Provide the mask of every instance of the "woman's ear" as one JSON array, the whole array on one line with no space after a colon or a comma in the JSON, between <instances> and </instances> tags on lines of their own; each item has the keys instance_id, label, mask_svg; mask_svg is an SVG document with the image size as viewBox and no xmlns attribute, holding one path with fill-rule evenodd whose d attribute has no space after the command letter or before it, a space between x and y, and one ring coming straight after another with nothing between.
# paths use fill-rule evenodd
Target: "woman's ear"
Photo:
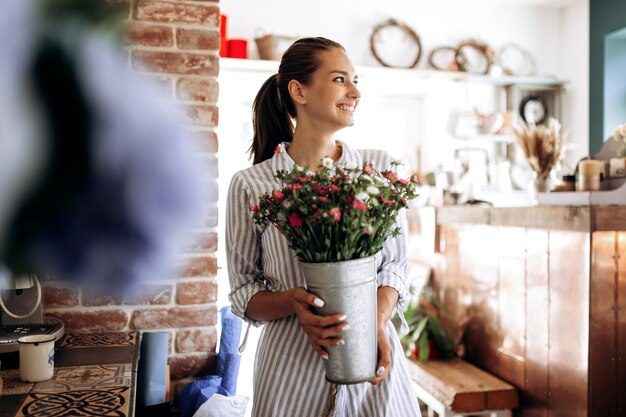
<instances>
[{"instance_id":1,"label":"woman's ear","mask_svg":"<svg viewBox=\"0 0 626 417\"><path fill-rule=\"evenodd\" d=\"M291 80L288 85L288 90L291 97L296 103L302 104L306 104L306 100L302 86L297 80Z\"/></svg>"}]
</instances>

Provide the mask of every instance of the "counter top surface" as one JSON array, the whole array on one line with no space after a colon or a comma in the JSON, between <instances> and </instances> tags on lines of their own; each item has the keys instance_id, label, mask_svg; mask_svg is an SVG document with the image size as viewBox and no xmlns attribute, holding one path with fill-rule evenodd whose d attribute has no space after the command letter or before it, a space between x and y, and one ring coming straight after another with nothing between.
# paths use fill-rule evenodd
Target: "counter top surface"
<instances>
[{"instance_id":1,"label":"counter top surface","mask_svg":"<svg viewBox=\"0 0 626 417\"><path fill-rule=\"evenodd\" d=\"M423 208L419 210L434 210L436 214L436 223L442 225L459 223L532 228L577 231L583 232L602 231L626 231L626 206L622 205L617 206L537 206L523 207L447 206L436 208Z\"/></svg>"}]
</instances>

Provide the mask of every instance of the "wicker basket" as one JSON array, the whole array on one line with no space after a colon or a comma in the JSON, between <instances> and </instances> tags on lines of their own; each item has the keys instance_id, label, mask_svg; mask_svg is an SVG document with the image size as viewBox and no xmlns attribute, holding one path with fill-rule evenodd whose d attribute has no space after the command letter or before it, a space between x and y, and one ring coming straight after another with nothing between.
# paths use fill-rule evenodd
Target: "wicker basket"
<instances>
[{"instance_id":1,"label":"wicker basket","mask_svg":"<svg viewBox=\"0 0 626 417\"><path fill-rule=\"evenodd\" d=\"M297 39L296 37L272 34L268 34L263 36L255 38L255 40L259 53L260 58L264 60L280 60L283 54L290 45Z\"/></svg>"}]
</instances>

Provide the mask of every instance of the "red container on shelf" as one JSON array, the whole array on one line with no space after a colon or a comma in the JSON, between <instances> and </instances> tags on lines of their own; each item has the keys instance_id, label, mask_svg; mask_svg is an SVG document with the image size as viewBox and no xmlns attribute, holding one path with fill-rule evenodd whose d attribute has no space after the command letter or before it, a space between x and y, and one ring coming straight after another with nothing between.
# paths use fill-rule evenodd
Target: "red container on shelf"
<instances>
[{"instance_id":1,"label":"red container on shelf","mask_svg":"<svg viewBox=\"0 0 626 417\"><path fill-rule=\"evenodd\" d=\"M230 39L227 41L228 49L228 57L235 58L247 58L247 40L243 39Z\"/></svg>"},{"instance_id":2,"label":"red container on shelf","mask_svg":"<svg viewBox=\"0 0 626 417\"><path fill-rule=\"evenodd\" d=\"M227 36L227 16L221 13L220 18L220 50L219 55L222 57L228 57L229 55L228 48L228 44L226 36Z\"/></svg>"}]
</instances>

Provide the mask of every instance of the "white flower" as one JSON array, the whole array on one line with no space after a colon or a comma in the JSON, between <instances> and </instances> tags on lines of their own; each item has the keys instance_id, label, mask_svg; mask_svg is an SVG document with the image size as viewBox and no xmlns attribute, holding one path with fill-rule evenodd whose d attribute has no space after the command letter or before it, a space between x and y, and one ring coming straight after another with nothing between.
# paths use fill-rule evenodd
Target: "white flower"
<instances>
[{"instance_id":1,"label":"white flower","mask_svg":"<svg viewBox=\"0 0 626 417\"><path fill-rule=\"evenodd\" d=\"M369 182L373 182L373 181L372 177L366 174L363 174L359 177L362 179Z\"/></svg>"},{"instance_id":2,"label":"white flower","mask_svg":"<svg viewBox=\"0 0 626 417\"><path fill-rule=\"evenodd\" d=\"M371 235L373 231L373 229L372 225L368 224L365 224L363 227L362 232L367 235Z\"/></svg>"},{"instance_id":3,"label":"white flower","mask_svg":"<svg viewBox=\"0 0 626 417\"><path fill-rule=\"evenodd\" d=\"M371 185L366 188L367 193L368 193L371 195L378 195L380 192L380 190L376 187L372 185Z\"/></svg>"},{"instance_id":4,"label":"white flower","mask_svg":"<svg viewBox=\"0 0 626 417\"><path fill-rule=\"evenodd\" d=\"M334 162L332 158L326 157L322 159L322 166L329 169L333 167Z\"/></svg>"},{"instance_id":5,"label":"white flower","mask_svg":"<svg viewBox=\"0 0 626 417\"><path fill-rule=\"evenodd\" d=\"M351 162L346 163L345 167L347 168L345 169L355 169L357 166L355 162L349 161Z\"/></svg>"},{"instance_id":6,"label":"white flower","mask_svg":"<svg viewBox=\"0 0 626 417\"><path fill-rule=\"evenodd\" d=\"M360 201L364 201L363 202L369 199L369 195L365 192L358 192L360 193L356 194L355 198Z\"/></svg>"},{"instance_id":7,"label":"white flower","mask_svg":"<svg viewBox=\"0 0 626 417\"><path fill-rule=\"evenodd\" d=\"M624 141L626 144L626 124L622 124L617 126L614 130L613 134L613 138L617 141Z\"/></svg>"},{"instance_id":8,"label":"white flower","mask_svg":"<svg viewBox=\"0 0 626 417\"><path fill-rule=\"evenodd\" d=\"M282 204L285 208L290 208L292 204L291 203L290 201L286 200L284 200Z\"/></svg>"}]
</instances>

